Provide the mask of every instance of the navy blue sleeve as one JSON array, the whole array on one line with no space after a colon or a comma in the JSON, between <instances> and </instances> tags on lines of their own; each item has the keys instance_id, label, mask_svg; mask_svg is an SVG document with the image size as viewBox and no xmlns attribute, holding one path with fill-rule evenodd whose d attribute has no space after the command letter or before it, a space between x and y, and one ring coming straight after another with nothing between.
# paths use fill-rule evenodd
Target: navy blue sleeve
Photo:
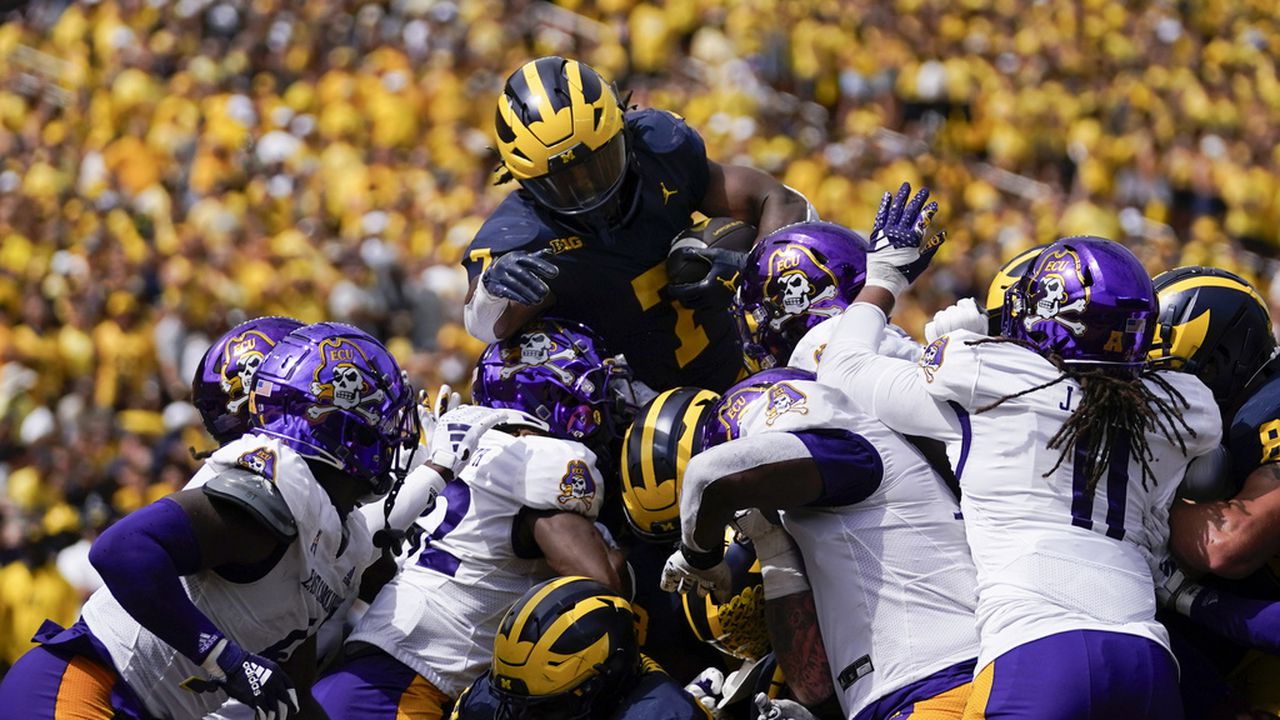
<instances>
[{"instance_id":1,"label":"navy blue sleeve","mask_svg":"<svg viewBox=\"0 0 1280 720\"><path fill-rule=\"evenodd\" d=\"M201 552L190 519L176 502L163 498L128 515L105 531L92 545L89 558L115 599L140 624L182 654L199 664L223 635L193 603L178 580L179 576L192 574L201 569Z\"/></svg>"},{"instance_id":2,"label":"navy blue sleeve","mask_svg":"<svg viewBox=\"0 0 1280 720\"><path fill-rule=\"evenodd\" d=\"M618 720L709 720L710 716L679 684L662 672L650 672L642 675L628 696L621 701L619 709L613 716Z\"/></svg>"},{"instance_id":3,"label":"navy blue sleeve","mask_svg":"<svg viewBox=\"0 0 1280 720\"><path fill-rule=\"evenodd\" d=\"M792 433L803 442L819 469L823 487L822 495L805 505L809 507L833 507L849 505L864 500L878 489L883 479L884 470L882 459L873 445L863 437L846 430L816 429Z\"/></svg>"},{"instance_id":4,"label":"navy blue sleeve","mask_svg":"<svg viewBox=\"0 0 1280 720\"><path fill-rule=\"evenodd\" d=\"M628 113L627 120L638 149L646 151L652 155L673 174L671 181L679 184L686 192L684 199L691 211L700 208L709 183L709 167L705 144L700 135L679 116L663 110L647 109Z\"/></svg>"},{"instance_id":5,"label":"navy blue sleeve","mask_svg":"<svg viewBox=\"0 0 1280 720\"><path fill-rule=\"evenodd\" d=\"M469 280L473 280L485 270L493 259L513 250L524 250L531 251L540 249L539 238L543 233L543 225L517 189L511 193L493 212L486 220L468 246L461 262L467 271Z\"/></svg>"}]
</instances>

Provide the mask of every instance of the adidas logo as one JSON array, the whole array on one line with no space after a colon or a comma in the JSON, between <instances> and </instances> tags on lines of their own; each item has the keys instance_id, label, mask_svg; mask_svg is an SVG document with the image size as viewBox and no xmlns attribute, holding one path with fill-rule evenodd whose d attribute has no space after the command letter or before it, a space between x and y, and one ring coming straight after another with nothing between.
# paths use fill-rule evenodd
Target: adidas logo
<instances>
[{"instance_id":1,"label":"adidas logo","mask_svg":"<svg viewBox=\"0 0 1280 720\"><path fill-rule=\"evenodd\" d=\"M255 697L262 695L261 688L269 679L272 674L272 670L264 666L259 665L250 661L244 661L243 667L252 692Z\"/></svg>"},{"instance_id":2,"label":"adidas logo","mask_svg":"<svg viewBox=\"0 0 1280 720\"><path fill-rule=\"evenodd\" d=\"M198 639L198 652L201 656L206 655L219 640L219 636L210 633L200 632Z\"/></svg>"}]
</instances>

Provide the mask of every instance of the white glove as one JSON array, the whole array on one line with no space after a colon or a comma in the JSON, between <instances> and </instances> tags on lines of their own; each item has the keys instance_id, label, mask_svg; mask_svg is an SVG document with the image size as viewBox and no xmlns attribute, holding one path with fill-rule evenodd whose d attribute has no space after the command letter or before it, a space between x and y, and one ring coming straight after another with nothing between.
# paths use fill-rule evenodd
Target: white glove
<instances>
[{"instance_id":1,"label":"white glove","mask_svg":"<svg viewBox=\"0 0 1280 720\"><path fill-rule=\"evenodd\" d=\"M461 404L461 398L457 392L453 392L448 384L441 384L434 406L428 404L428 392L424 389L420 389L415 407L421 427L421 432L418 445L411 453L400 453L398 460L401 470L407 474L412 472L428 461L429 443L435 432L439 417Z\"/></svg>"},{"instance_id":2,"label":"white glove","mask_svg":"<svg viewBox=\"0 0 1280 720\"><path fill-rule=\"evenodd\" d=\"M710 591L719 602L726 598L732 585L731 571L727 564L722 560L714 566L705 570L696 568L689 564L682 550L678 549L668 559L663 569L660 581L660 588L667 592L681 592L696 591L699 596L706 596Z\"/></svg>"},{"instance_id":3,"label":"white glove","mask_svg":"<svg viewBox=\"0 0 1280 720\"><path fill-rule=\"evenodd\" d=\"M1163 560L1151 563L1158 605L1168 608L1190 618L1191 607L1198 595L1205 589L1203 585L1185 576L1171 557L1166 555Z\"/></svg>"},{"instance_id":4,"label":"white glove","mask_svg":"<svg viewBox=\"0 0 1280 720\"><path fill-rule=\"evenodd\" d=\"M790 535L779 525L772 522L758 509L751 508L738 513L731 524L742 535L750 539L761 567L765 600L775 599L806 591L811 588L806 575L802 558Z\"/></svg>"},{"instance_id":5,"label":"white glove","mask_svg":"<svg viewBox=\"0 0 1280 720\"><path fill-rule=\"evenodd\" d=\"M789 700L777 700L771 699L764 693L758 693L754 699L757 712L757 720L818 720L816 716L799 703Z\"/></svg>"},{"instance_id":6,"label":"white glove","mask_svg":"<svg viewBox=\"0 0 1280 720\"><path fill-rule=\"evenodd\" d=\"M692 696L705 708L710 712L714 712L721 697L725 678L722 672L718 668L710 667L703 671L689 684L683 689Z\"/></svg>"},{"instance_id":7,"label":"white glove","mask_svg":"<svg viewBox=\"0 0 1280 720\"><path fill-rule=\"evenodd\" d=\"M508 415L502 411L475 405L462 405L445 413L436 420L435 427L428 443L429 453L426 461L448 471L451 476L457 476L470 460L483 434L504 421Z\"/></svg>"},{"instance_id":8,"label":"white glove","mask_svg":"<svg viewBox=\"0 0 1280 720\"><path fill-rule=\"evenodd\" d=\"M979 307L973 298L963 298L954 304L936 313L930 322L925 325L924 332L926 342L931 343L938 338L960 329L968 330L985 335L988 331L988 319L986 313Z\"/></svg>"}]
</instances>

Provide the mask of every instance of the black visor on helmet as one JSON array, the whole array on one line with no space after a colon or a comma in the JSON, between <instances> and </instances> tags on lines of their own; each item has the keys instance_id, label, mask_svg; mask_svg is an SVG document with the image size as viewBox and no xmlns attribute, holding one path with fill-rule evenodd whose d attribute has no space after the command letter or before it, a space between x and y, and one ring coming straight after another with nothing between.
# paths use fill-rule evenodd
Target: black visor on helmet
<instances>
[{"instance_id":1,"label":"black visor on helmet","mask_svg":"<svg viewBox=\"0 0 1280 720\"><path fill-rule=\"evenodd\" d=\"M556 212L568 215L588 213L601 207L619 191L626 173L628 156L625 133L620 132L594 152L581 147L551 159L552 166L567 160L562 167L553 170L545 176L521 180L522 187L530 192L541 205Z\"/></svg>"}]
</instances>

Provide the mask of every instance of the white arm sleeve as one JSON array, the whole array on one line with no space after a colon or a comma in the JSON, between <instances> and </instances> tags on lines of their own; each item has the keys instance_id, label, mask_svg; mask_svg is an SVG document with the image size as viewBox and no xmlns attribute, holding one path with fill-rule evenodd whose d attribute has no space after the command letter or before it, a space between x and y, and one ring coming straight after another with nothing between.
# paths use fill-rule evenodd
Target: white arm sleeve
<instances>
[{"instance_id":1,"label":"white arm sleeve","mask_svg":"<svg viewBox=\"0 0 1280 720\"><path fill-rule=\"evenodd\" d=\"M694 540L702 497L707 489L719 479L764 465L811 457L803 441L791 433L769 432L754 436L740 438L712 448L693 457L686 467L682 485L680 502L682 541L687 547L700 552L706 552Z\"/></svg>"},{"instance_id":2,"label":"white arm sleeve","mask_svg":"<svg viewBox=\"0 0 1280 720\"><path fill-rule=\"evenodd\" d=\"M854 303L844 312L824 353L817 374L819 382L839 389L846 393L862 411L894 430L905 434L926 436L946 442L961 439L962 431L957 413L930 393L918 365L904 359L882 356L878 352L888 319L880 309L868 303Z\"/></svg>"},{"instance_id":3,"label":"white arm sleeve","mask_svg":"<svg viewBox=\"0 0 1280 720\"><path fill-rule=\"evenodd\" d=\"M464 312L464 323L467 330L471 335L486 343L493 343L499 340L495 332L496 323L510 304L509 300L495 296L488 291L481 277L476 286L476 290L470 302L466 304Z\"/></svg>"}]
</instances>

